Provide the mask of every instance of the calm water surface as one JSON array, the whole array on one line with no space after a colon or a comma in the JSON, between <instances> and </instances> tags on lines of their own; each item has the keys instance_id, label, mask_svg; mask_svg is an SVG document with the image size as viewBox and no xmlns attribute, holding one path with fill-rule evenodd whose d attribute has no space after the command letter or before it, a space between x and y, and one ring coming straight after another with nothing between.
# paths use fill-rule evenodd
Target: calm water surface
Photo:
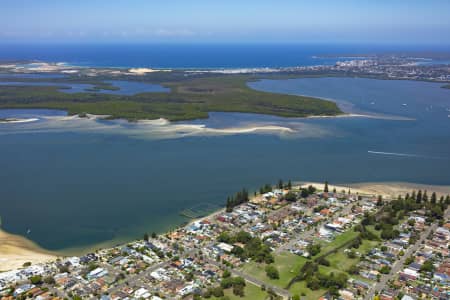
<instances>
[{"instance_id":1,"label":"calm water surface","mask_svg":"<svg viewBox=\"0 0 450 300\"><path fill-rule=\"evenodd\" d=\"M187 220L179 215L183 209L195 207L203 203L222 205L229 194L243 187L254 189L267 182L276 182L279 178L336 182L403 181L436 184L450 184L450 92L433 83L339 78L306 79L271 81L265 80L250 84L254 89L324 97L352 103L354 110L414 118L410 121L361 118L291 119L257 115L213 113L210 119L190 122L218 128L238 126L242 124L267 122L283 126L302 124L311 128L312 135L291 137L265 134L252 134L225 136L203 136L168 139L145 139L111 131L67 130L55 131L45 130L45 120L24 124L0 124L0 183L0 212L5 230L27 236L47 248L56 250L72 247L86 247L112 239L116 241L139 237L145 232L166 230ZM63 112L32 110L2 110L0 117L26 117L47 115L62 116Z\"/></svg>"},{"instance_id":2,"label":"calm water surface","mask_svg":"<svg viewBox=\"0 0 450 300\"><path fill-rule=\"evenodd\" d=\"M118 95L132 95L140 93L157 92L169 92L169 89L157 84L146 83L130 81L111 80L104 82L110 83L113 87L117 87L120 89L114 90L103 89L97 90L88 90L93 88L95 86L91 84L73 83L69 82L65 83L45 82L20 82L0 81L0 86L51 86L60 87L59 91L72 94L75 93L96 93ZM21 77L17 76L20 78L34 78L36 77ZM25 75L34 75L32 74L22 74ZM42 78L42 76L38 76L37 78ZM42 74L34 74L37 75L44 75Z\"/></svg>"}]
</instances>

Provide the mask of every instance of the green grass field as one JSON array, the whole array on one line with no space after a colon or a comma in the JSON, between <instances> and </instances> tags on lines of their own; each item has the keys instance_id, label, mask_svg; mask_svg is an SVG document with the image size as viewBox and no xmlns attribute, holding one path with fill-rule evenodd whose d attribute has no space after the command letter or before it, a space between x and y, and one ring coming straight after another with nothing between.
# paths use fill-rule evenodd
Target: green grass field
<instances>
[{"instance_id":1,"label":"green grass field","mask_svg":"<svg viewBox=\"0 0 450 300\"><path fill-rule=\"evenodd\" d=\"M298 295L302 297L302 299L312 300L316 300L320 298L322 295L326 293L326 290L322 289L316 290L315 291L311 290L306 286L306 282L304 281L300 281L302 282L297 282L292 285L290 289L290 292L294 295Z\"/></svg>"},{"instance_id":2,"label":"green grass field","mask_svg":"<svg viewBox=\"0 0 450 300\"><path fill-rule=\"evenodd\" d=\"M298 274L301 268L308 259L286 252L285 252L275 256L275 265L279 271L280 279L274 280L267 278L265 270L265 264L259 264L252 262L245 265L243 271L256 278L263 281L277 286L281 288L286 288L289 283L296 274ZM289 290L293 295L298 294L298 295L305 294L307 299L317 299L327 291L321 290L313 291L306 287L306 283L304 281L293 284Z\"/></svg>"},{"instance_id":3,"label":"green grass field","mask_svg":"<svg viewBox=\"0 0 450 300\"><path fill-rule=\"evenodd\" d=\"M326 257L330 263L330 267L342 272L346 272L349 268L351 266L359 262L359 258L353 258L355 259L348 258L347 254L343 251L347 248L342 248L335 253L330 255ZM359 248L353 250L362 254L365 254L376 246L379 242L375 241L363 240L363 241Z\"/></svg>"},{"instance_id":4,"label":"green grass field","mask_svg":"<svg viewBox=\"0 0 450 300\"><path fill-rule=\"evenodd\" d=\"M233 294L232 289L226 289L224 292L225 296L229 297L230 300L263 300L267 298L267 294L266 292L261 290L261 288L255 285L251 284L247 282L246 285L244 292L245 296L243 297L237 296ZM209 299L217 300L221 299L219 298L212 297Z\"/></svg>"},{"instance_id":5,"label":"green grass field","mask_svg":"<svg viewBox=\"0 0 450 300\"><path fill-rule=\"evenodd\" d=\"M308 259L286 252L284 252L275 256L275 265L279 272L280 278L275 280L269 279L266 275L265 268L266 264L260 264L253 262L248 263L242 268L244 272L260 280L277 286L281 288L286 288L291 280L297 275L302 267ZM326 274L335 273L333 274L345 273L348 268L359 261L359 258L352 259L348 258L344 251L347 247L343 247L335 252L330 254L325 258L330 262L330 266L319 265L319 272ZM331 242L324 242L319 240L322 245L322 251L314 257L317 257L340 247L358 236L359 233L351 229L339 235ZM306 287L306 283L303 281L294 283L289 289L292 294L306 295L306 299L317 299L327 291L321 290L313 291ZM380 243L376 241L363 240L360 246L356 251L364 254ZM349 277L360 278L354 276Z\"/></svg>"},{"instance_id":6,"label":"green grass field","mask_svg":"<svg viewBox=\"0 0 450 300\"><path fill-rule=\"evenodd\" d=\"M381 238L381 231L379 231L375 230L375 226L373 225L368 225L364 227L367 228L365 229L371 232L377 236L379 238Z\"/></svg>"},{"instance_id":7,"label":"green grass field","mask_svg":"<svg viewBox=\"0 0 450 300\"><path fill-rule=\"evenodd\" d=\"M319 256L341 246L342 245L357 237L359 233L360 232L356 232L352 229L350 229L345 232L341 234L337 235L335 239L329 243L323 243L322 246L321 252L317 255L315 256Z\"/></svg>"},{"instance_id":8,"label":"green grass field","mask_svg":"<svg viewBox=\"0 0 450 300\"><path fill-rule=\"evenodd\" d=\"M275 280L269 279L266 275L265 268L266 264L261 264L253 262L248 263L244 265L243 270L246 273L260 280L264 281L282 288L286 288L286 287L293 277L296 275L307 260L307 259L293 254L291 253L285 252L275 256L275 261L274 265L279 271L280 278Z\"/></svg>"},{"instance_id":9,"label":"green grass field","mask_svg":"<svg viewBox=\"0 0 450 300\"><path fill-rule=\"evenodd\" d=\"M330 263L330 267L331 267L342 272L346 272L350 266L351 266L355 264L360 260L358 258L352 259L348 258L346 254L344 253L344 249L341 249L336 253L328 256L327 259Z\"/></svg>"},{"instance_id":10,"label":"green grass field","mask_svg":"<svg viewBox=\"0 0 450 300\"><path fill-rule=\"evenodd\" d=\"M251 89L246 85L248 81L255 80L250 76L233 75L229 76L207 76L198 78L180 79L177 74L172 75L164 74L162 78L153 78L153 82L158 82L172 90L168 93L143 93L130 96L89 93L89 92L70 94L59 91L57 87L43 86L0 86L0 108L49 108L67 110L70 115L85 113L109 115L113 118L122 118L130 120L166 118L171 121L207 118L209 112L235 112L265 114L286 117L301 117L317 115L336 115L342 113L334 102L309 97L262 92ZM77 82L73 79L64 79L73 82L93 83L99 88L111 88L97 79L79 78ZM59 84L64 82L58 79Z\"/></svg>"}]
</instances>

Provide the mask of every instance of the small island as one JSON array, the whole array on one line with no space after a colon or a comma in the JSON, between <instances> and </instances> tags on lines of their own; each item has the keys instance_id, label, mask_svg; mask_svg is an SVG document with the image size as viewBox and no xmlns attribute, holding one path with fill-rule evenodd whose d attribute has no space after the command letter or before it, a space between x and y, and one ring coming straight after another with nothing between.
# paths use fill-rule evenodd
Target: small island
<instances>
[{"instance_id":1,"label":"small island","mask_svg":"<svg viewBox=\"0 0 450 300\"><path fill-rule=\"evenodd\" d=\"M107 115L112 119L122 118L133 121L144 119L157 119L162 118L172 121L199 119L208 118L208 112L235 112L265 114L286 117L333 116L343 113L334 102L316 98L291 95L276 94L253 90L247 86L247 82L257 79L252 76L230 75L217 75L203 74L186 76L181 70L172 72L156 72L137 78L136 75L118 77L122 80L156 83L170 89L170 92L162 92L140 93L133 95L123 95L94 93L103 90L116 90L114 86L103 83L103 80L118 79L114 77L104 75L94 78L74 78L55 79L51 81L59 84L68 82L75 83L91 84L95 87L79 93L65 93L60 91L61 87L51 86L4 85L0 87L0 108L41 108L66 110L71 115L86 113L98 115ZM38 79L31 82L39 82Z\"/></svg>"},{"instance_id":2,"label":"small island","mask_svg":"<svg viewBox=\"0 0 450 300\"><path fill-rule=\"evenodd\" d=\"M38 62L28 61L0 63L5 76L2 77L0 89L0 108L40 108L65 110L71 115L86 113L97 115L107 115L112 119L122 118L131 121L162 118L172 121L190 120L208 118L209 112L233 112L263 114L284 117L334 116L344 114L335 102L312 97L256 91L248 86L249 82L265 79L283 79L313 77L357 77L387 80L412 80L438 82L444 84L442 88L450 88L447 80L443 79L448 71L445 65L419 65L421 59L397 54L381 54L362 57L358 59L345 58L333 65L304 66L277 68L209 69L167 69L88 67L73 66L49 62ZM120 87L114 86L113 81L121 81L127 83L159 85L162 89L145 93L137 89L135 94L120 94ZM71 85L85 85L86 87L76 92L70 92ZM33 65L32 69L23 68L27 63ZM26 77L30 74L36 75L32 77Z\"/></svg>"}]
</instances>

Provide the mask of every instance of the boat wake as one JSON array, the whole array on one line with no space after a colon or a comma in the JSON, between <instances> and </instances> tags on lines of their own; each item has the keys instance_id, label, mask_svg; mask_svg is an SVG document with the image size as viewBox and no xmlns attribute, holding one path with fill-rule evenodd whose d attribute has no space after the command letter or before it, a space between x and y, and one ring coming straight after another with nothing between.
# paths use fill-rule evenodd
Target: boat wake
<instances>
[{"instance_id":1,"label":"boat wake","mask_svg":"<svg viewBox=\"0 0 450 300\"><path fill-rule=\"evenodd\" d=\"M420 155L413 154L401 153L389 152L371 151L369 149L368 153L372 154L383 155L395 156L412 157L420 157Z\"/></svg>"},{"instance_id":2,"label":"boat wake","mask_svg":"<svg viewBox=\"0 0 450 300\"><path fill-rule=\"evenodd\" d=\"M374 151L368 150L367 152L370 154L380 155L391 156L405 157L418 158L438 159L444 159L441 157L437 157L420 155L416 154L404 153L388 152Z\"/></svg>"}]
</instances>

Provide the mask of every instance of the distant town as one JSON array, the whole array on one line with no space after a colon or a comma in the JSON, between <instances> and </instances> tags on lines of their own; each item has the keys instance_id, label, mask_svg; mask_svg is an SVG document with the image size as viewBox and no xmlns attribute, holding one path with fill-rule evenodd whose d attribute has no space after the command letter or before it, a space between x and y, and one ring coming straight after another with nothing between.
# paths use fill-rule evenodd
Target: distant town
<instances>
[{"instance_id":1,"label":"distant town","mask_svg":"<svg viewBox=\"0 0 450 300\"><path fill-rule=\"evenodd\" d=\"M395 55L381 55L377 56L359 57L358 59L350 58L339 61L333 66L300 67L293 71L319 72L331 72L348 76L362 76L377 77L383 79L414 80L442 82L450 82L450 63L440 63L431 59L422 58L406 57Z\"/></svg>"},{"instance_id":2,"label":"distant town","mask_svg":"<svg viewBox=\"0 0 450 300\"><path fill-rule=\"evenodd\" d=\"M241 74L256 74L304 75L327 76L363 76L383 79L416 80L450 83L450 60L449 56L439 57L432 56L418 57L393 53L395 54L329 56L338 60L335 64L319 64L311 66L273 67L238 68L206 69L172 69L134 68L127 69L121 68L82 67L59 63L32 61L10 61L0 62L0 72L7 72L2 80L8 79L6 74L51 73L59 73L73 77L84 77L88 78L110 76L117 78L124 76L131 76L137 78L157 79L157 81L166 80L170 78L174 79L173 74L183 74L190 77L198 77L207 74L224 74L228 75ZM109 88L107 84L102 84L99 88Z\"/></svg>"},{"instance_id":3,"label":"distant town","mask_svg":"<svg viewBox=\"0 0 450 300\"><path fill-rule=\"evenodd\" d=\"M450 294L450 208L450 196L419 190L394 198L332 187L326 182L320 187L280 181L275 185L267 184L251 195L245 189L228 198L225 208L164 234L145 233L142 238L113 248L103 249L77 257L63 257L45 264L25 263L21 269L0 273L0 296L2 300L21 299L112 299L307 299L393 299L448 299Z\"/></svg>"}]
</instances>

